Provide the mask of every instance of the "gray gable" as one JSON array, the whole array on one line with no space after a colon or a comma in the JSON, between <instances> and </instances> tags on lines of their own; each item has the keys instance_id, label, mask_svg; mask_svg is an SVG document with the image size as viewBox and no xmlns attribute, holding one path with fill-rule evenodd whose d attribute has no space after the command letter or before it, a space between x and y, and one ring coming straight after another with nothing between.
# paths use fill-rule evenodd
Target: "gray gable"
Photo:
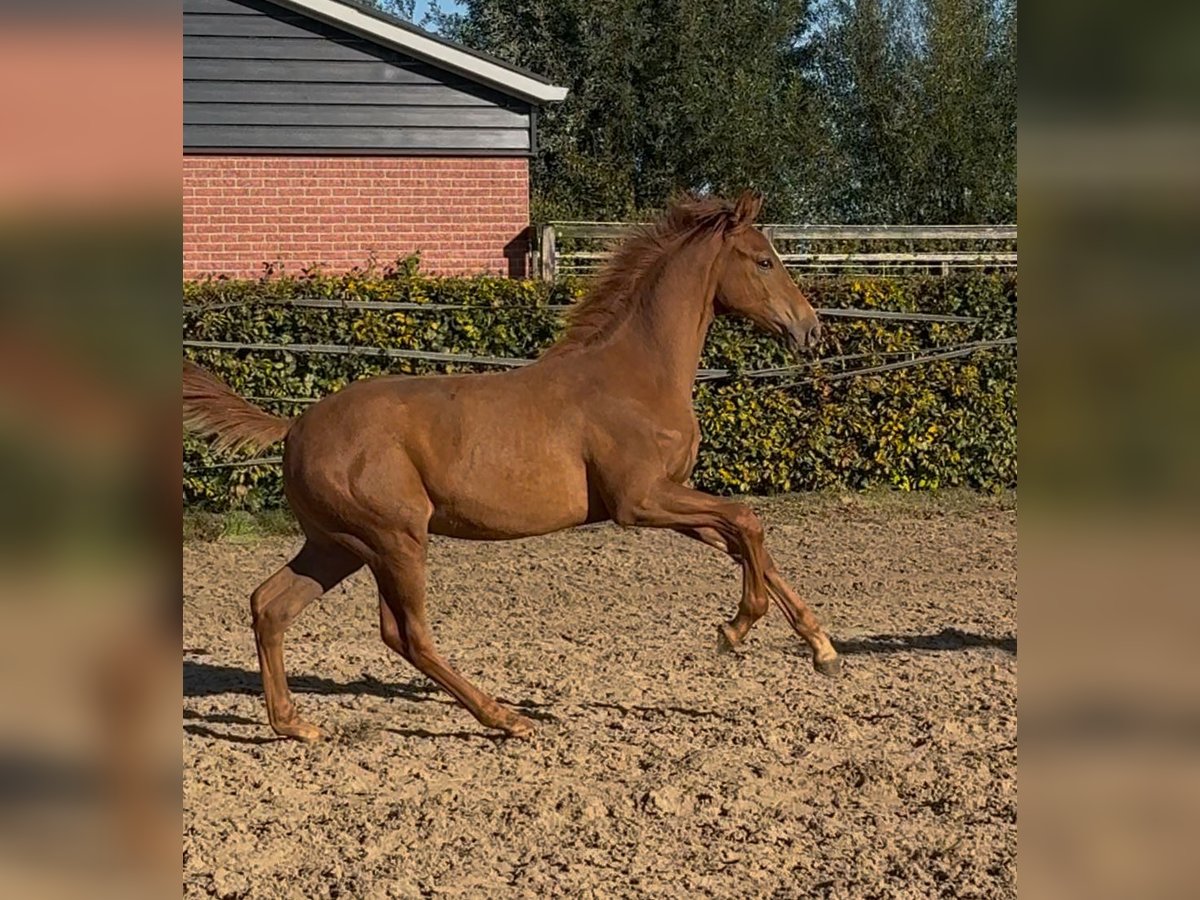
<instances>
[{"instance_id":1,"label":"gray gable","mask_svg":"<svg viewBox=\"0 0 1200 900\"><path fill-rule=\"evenodd\" d=\"M403 155L529 155L533 149L536 105L456 74L268 0L183 0L184 81L184 152L373 153Z\"/></svg>"}]
</instances>

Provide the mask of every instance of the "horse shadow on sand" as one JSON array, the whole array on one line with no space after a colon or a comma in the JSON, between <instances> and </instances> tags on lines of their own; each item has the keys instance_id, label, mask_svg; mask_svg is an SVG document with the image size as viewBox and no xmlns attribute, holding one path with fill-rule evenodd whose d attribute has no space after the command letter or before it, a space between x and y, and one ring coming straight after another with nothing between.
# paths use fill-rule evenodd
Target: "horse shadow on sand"
<instances>
[{"instance_id":1,"label":"horse shadow on sand","mask_svg":"<svg viewBox=\"0 0 1200 900\"><path fill-rule=\"evenodd\" d=\"M385 682L365 673L357 679L343 682L311 674L288 674L288 683L292 693L327 695L362 695L419 702L450 702L436 685L416 679L400 683ZM258 696L262 694L261 677L257 671L235 666L189 660L183 660L183 696L192 698L234 694Z\"/></svg>"},{"instance_id":2,"label":"horse shadow on sand","mask_svg":"<svg viewBox=\"0 0 1200 900\"><path fill-rule=\"evenodd\" d=\"M833 641L839 653L846 656L884 654L923 651L945 652L990 649L1017 654L1016 637L978 634L949 627L933 634L874 634ZM417 678L395 683L383 681L365 673L355 680L341 681L310 674L289 675L289 687L297 694L372 696L383 698L454 705L454 701L432 682ZM242 667L190 660L183 660L183 696L197 698L232 694L262 696L260 673ZM185 709L184 718L191 721L183 726L188 733L237 743L260 744L279 740L273 737L246 737L216 732L206 724L259 725L263 722L231 714L220 713L206 714ZM594 702L582 706L607 707L622 713L665 714L723 718L721 713L677 707L656 708L642 707L625 708L619 705ZM496 698L527 716L546 722L556 721L556 716L543 710L551 704ZM467 739L495 736L485 731L435 733L420 729L389 729L384 730L411 737L453 737Z\"/></svg>"},{"instance_id":3,"label":"horse shadow on sand","mask_svg":"<svg viewBox=\"0 0 1200 900\"><path fill-rule=\"evenodd\" d=\"M294 694L369 696L418 702L430 702L454 706L455 702L433 683L417 678L397 683L384 682L365 673L355 680L341 681L310 674L288 674L288 684ZM240 667L185 659L183 663L183 697L200 698L234 694L262 697L262 684L259 672ZM266 721L225 713L203 713L184 709L184 730L190 734L238 743L263 744L283 739L276 737L244 737L214 730L206 724L261 725ZM554 721L556 717L541 709L549 705L528 700L510 700L498 698L503 703L529 717L543 721ZM441 734L418 729L385 729L405 736L474 738L493 736L485 731Z\"/></svg>"},{"instance_id":4,"label":"horse shadow on sand","mask_svg":"<svg viewBox=\"0 0 1200 900\"><path fill-rule=\"evenodd\" d=\"M841 640L834 638L834 646L840 654L850 655L861 654L882 654L918 651L959 651L975 649L996 649L1015 655L1017 651L1017 637L985 635L969 632L956 628L948 627L935 634L879 634L859 636Z\"/></svg>"}]
</instances>

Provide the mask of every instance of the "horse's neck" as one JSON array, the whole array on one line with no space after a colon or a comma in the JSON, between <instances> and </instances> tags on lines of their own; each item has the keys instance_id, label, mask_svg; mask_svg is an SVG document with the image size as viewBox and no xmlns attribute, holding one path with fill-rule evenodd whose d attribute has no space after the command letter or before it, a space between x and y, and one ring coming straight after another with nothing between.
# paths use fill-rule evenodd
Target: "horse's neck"
<instances>
[{"instance_id":1,"label":"horse's neck","mask_svg":"<svg viewBox=\"0 0 1200 900\"><path fill-rule=\"evenodd\" d=\"M715 267L719 248L710 241L696 241L685 246L664 263L650 295L644 297L621 328L611 348L623 356L631 371L637 371L640 383L651 383L667 395L691 403L691 394L706 336L713 319L713 300L716 288Z\"/></svg>"}]
</instances>

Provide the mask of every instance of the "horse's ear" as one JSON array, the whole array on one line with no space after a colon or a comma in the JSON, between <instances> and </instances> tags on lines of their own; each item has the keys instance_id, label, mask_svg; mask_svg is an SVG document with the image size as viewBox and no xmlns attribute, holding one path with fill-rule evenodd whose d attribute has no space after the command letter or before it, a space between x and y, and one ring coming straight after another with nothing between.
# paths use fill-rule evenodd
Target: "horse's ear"
<instances>
[{"instance_id":1,"label":"horse's ear","mask_svg":"<svg viewBox=\"0 0 1200 900\"><path fill-rule=\"evenodd\" d=\"M731 217L731 231L736 233L752 226L760 213L765 199L763 195L755 191L747 190L740 195L735 204Z\"/></svg>"}]
</instances>

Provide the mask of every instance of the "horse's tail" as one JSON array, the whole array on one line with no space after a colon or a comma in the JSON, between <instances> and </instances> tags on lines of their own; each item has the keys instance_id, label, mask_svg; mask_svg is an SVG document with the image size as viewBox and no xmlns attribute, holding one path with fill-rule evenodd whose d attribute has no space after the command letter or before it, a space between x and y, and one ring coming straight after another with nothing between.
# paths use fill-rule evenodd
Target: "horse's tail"
<instances>
[{"instance_id":1,"label":"horse's tail","mask_svg":"<svg viewBox=\"0 0 1200 900\"><path fill-rule=\"evenodd\" d=\"M183 363L182 396L184 425L193 432L214 438L212 446L217 452L240 450L259 451L284 438L291 427L293 420L270 414L239 396L212 374L185 359Z\"/></svg>"}]
</instances>

